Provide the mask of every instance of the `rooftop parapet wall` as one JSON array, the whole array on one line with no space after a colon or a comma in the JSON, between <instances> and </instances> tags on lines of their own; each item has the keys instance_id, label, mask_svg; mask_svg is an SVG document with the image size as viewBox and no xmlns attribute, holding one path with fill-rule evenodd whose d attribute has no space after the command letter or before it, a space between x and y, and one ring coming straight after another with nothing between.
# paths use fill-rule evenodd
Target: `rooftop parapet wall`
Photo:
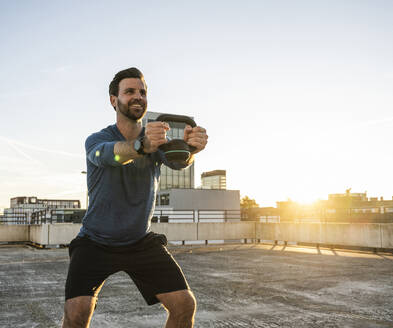
<instances>
[{"instance_id":1,"label":"rooftop parapet wall","mask_svg":"<svg viewBox=\"0 0 393 328\"><path fill-rule=\"evenodd\" d=\"M29 241L29 226L27 225L0 225L0 242L25 242Z\"/></svg>"},{"instance_id":2,"label":"rooftop parapet wall","mask_svg":"<svg viewBox=\"0 0 393 328\"><path fill-rule=\"evenodd\" d=\"M369 224L342 224L308 223L275 223L241 222L199 223L152 223L152 230L158 233L165 233L169 241L223 240L250 239L272 241L281 241L317 244L393 249L393 223ZM61 224L24 225L0 225L0 242L31 242L42 245L59 245L68 244L78 234L81 224L63 223Z\"/></svg>"},{"instance_id":3,"label":"rooftop parapet wall","mask_svg":"<svg viewBox=\"0 0 393 328\"><path fill-rule=\"evenodd\" d=\"M256 228L256 238L261 240L282 241L328 245L354 246L357 247L383 248L393 248L393 223L369 224L351 224L341 223L335 224L313 223L257 223Z\"/></svg>"},{"instance_id":4,"label":"rooftop parapet wall","mask_svg":"<svg viewBox=\"0 0 393 328\"><path fill-rule=\"evenodd\" d=\"M380 225L381 231L381 235L382 247L384 248L393 249L393 224L382 224Z\"/></svg>"},{"instance_id":5,"label":"rooftop parapet wall","mask_svg":"<svg viewBox=\"0 0 393 328\"><path fill-rule=\"evenodd\" d=\"M183 240L194 241L198 240L198 223L152 223L151 230L157 233L165 234L169 241L176 241Z\"/></svg>"},{"instance_id":6,"label":"rooftop parapet wall","mask_svg":"<svg viewBox=\"0 0 393 328\"><path fill-rule=\"evenodd\" d=\"M227 222L223 223L198 223L198 240L223 240L246 239L255 239L255 223L251 222Z\"/></svg>"},{"instance_id":7,"label":"rooftop parapet wall","mask_svg":"<svg viewBox=\"0 0 393 328\"><path fill-rule=\"evenodd\" d=\"M45 245L49 245L49 229L50 224L41 224L39 225L30 225L29 228L29 241L36 244Z\"/></svg>"}]
</instances>

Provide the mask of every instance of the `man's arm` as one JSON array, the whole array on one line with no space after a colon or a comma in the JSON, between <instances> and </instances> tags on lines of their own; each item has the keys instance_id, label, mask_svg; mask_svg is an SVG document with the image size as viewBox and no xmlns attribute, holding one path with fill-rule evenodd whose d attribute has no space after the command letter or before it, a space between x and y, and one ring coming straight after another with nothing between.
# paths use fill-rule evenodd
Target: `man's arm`
<instances>
[{"instance_id":1,"label":"man's arm","mask_svg":"<svg viewBox=\"0 0 393 328\"><path fill-rule=\"evenodd\" d=\"M166 133L169 129L169 125L164 122L151 122L146 124L145 131L145 135L143 139L144 152L148 154L151 153L156 152L159 146L167 142ZM126 164L137 158L144 156L139 154L138 154L134 147L135 140L128 141L123 141L117 142L114 146L114 155L117 161L122 164Z\"/></svg>"},{"instance_id":2,"label":"man's arm","mask_svg":"<svg viewBox=\"0 0 393 328\"><path fill-rule=\"evenodd\" d=\"M134 140L130 141L120 141L114 144L114 153L115 159L119 162L124 165L130 162L139 157L142 157L143 155L137 153L137 152L134 147Z\"/></svg>"},{"instance_id":3,"label":"man's arm","mask_svg":"<svg viewBox=\"0 0 393 328\"><path fill-rule=\"evenodd\" d=\"M86 152L88 160L98 167L113 166L119 166L126 164L135 159L142 156L135 151L134 146L134 140L124 141L113 141L112 136L101 133L95 133L87 138L85 144ZM165 139L166 131L170 128L166 123L160 122L152 122L147 124L145 129L144 146L144 151L147 153L151 153L157 150L158 146L168 141Z\"/></svg>"}]
</instances>

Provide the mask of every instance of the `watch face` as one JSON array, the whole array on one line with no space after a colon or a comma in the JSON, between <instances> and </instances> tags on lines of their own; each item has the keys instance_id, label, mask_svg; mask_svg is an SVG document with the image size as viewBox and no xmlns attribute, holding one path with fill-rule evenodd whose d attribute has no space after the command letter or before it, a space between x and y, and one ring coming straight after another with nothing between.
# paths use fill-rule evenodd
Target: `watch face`
<instances>
[{"instance_id":1,"label":"watch face","mask_svg":"<svg viewBox=\"0 0 393 328\"><path fill-rule=\"evenodd\" d=\"M140 140L138 139L134 141L134 148L136 152L137 150L137 153L140 149L142 145Z\"/></svg>"}]
</instances>

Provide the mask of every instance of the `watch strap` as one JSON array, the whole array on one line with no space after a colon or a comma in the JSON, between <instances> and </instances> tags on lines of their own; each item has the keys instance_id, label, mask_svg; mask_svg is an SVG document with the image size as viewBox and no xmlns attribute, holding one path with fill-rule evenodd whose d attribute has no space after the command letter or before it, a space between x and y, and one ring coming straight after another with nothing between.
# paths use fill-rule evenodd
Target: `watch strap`
<instances>
[{"instance_id":1,"label":"watch strap","mask_svg":"<svg viewBox=\"0 0 393 328\"><path fill-rule=\"evenodd\" d=\"M136 148L137 153L141 155L146 155L146 151L145 153L144 148L143 137L139 137L137 140L139 141L140 146L139 146L137 150ZM135 144L134 142L134 146L135 148Z\"/></svg>"}]
</instances>

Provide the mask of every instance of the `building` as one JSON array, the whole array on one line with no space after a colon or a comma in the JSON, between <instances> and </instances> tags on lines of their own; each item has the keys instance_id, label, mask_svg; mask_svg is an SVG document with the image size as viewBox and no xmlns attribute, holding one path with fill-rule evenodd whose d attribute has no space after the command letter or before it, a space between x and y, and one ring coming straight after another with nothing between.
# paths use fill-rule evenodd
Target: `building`
<instances>
[{"instance_id":1,"label":"building","mask_svg":"<svg viewBox=\"0 0 393 328\"><path fill-rule=\"evenodd\" d=\"M252 208L242 209L242 220L245 221L257 221L267 223L279 223L280 221L280 217L278 209L274 207L256 207Z\"/></svg>"},{"instance_id":2,"label":"building","mask_svg":"<svg viewBox=\"0 0 393 328\"><path fill-rule=\"evenodd\" d=\"M191 166L183 170L173 170L165 166L162 166L161 171L161 175L159 187L159 190L164 189L164 190L168 189L177 188L185 189L194 188L194 163ZM171 139L183 139L184 133L185 123L172 122L168 122L171 129L167 132L167 136ZM150 112L148 111L144 117L142 121L143 126L145 126L147 122L155 121L157 117L164 113L154 112Z\"/></svg>"},{"instance_id":3,"label":"building","mask_svg":"<svg viewBox=\"0 0 393 328\"><path fill-rule=\"evenodd\" d=\"M157 195L155 212L153 222L213 222L240 221L241 217L240 204L240 190L223 190L213 189L209 190L201 189L169 189L167 190L160 190Z\"/></svg>"},{"instance_id":4,"label":"building","mask_svg":"<svg viewBox=\"0 0 393 328\"><path fill-rule=\"evenodd\" d=\"M348 216L354 218L362 219L365 218L382 219L382 217L393 218L393 196L391 200L384 200L383 197L367 197L367 193L351 193L349 188L346 193L338 194L329 194L328 200L323 202L326 212L325 216L335 218L333 217Z\"/></svg>"},{"instance_id":5,"label":"building","mask_svg":"<svg viewBox=\"0 0 393 328\"><path fill-rule=\"evenodd\" d=\"M367 197L367 193L351 193L349 188L345 193L328 194L328 200L319 200L309 205L305 205L299 204L290 200L281 202L277 202L277 208L281 221L310 222L359 222L380 223L389 222L393 222L393 198L390 200L384 200L383 197Z\"/></svg>"},{"instance_id":6,"label":"building","mask_svg":"<svg viewBox=\"0 0 393 328\"><path fill-rule=\"evenodd\" d=\"M225 190L226 188L226 170L213 170L215 171L203 172L201 175L202 189L216 189Z\"/></svg>"},{"instance_id":7,"label":"building","mask_svg":"<svg viewBox=\"0 0 393 328\"><path fill-rule=\"evenodd\" d=\"M53 208L51 209L60 208L80 208L80 200L68 200L46 199L39 199L36 197L28 197L22 196L24 197L17 197L11 198L10 203L10 207L15 209L18 208Z\"/></svg>"},{"instance_id":8,"label":"building","mask_svg":"<svg viewBox=\"0 0 393 328\"><path fill-rule=\"evenodd\" d=\"M206 177L206 182L210 186L209 190L199 189L195 189L194 176L194 163L191 166L183 170L174 170L162 165L160 182L156 200L156 207L153 221L158 219L159 222L176 222L176 218L182 217L182 220L186 218L198 220L202 218L223 220L231 218L240 220L240 192L237 190L226 190L226 170L220 170L212 171L213 174L205 173ZM175 138L182 139L184 134L185 123L172 122L168 122L171 128L166 135L171 139ZM147 112L142 122L144 127L148 123L156 120L158 116L165 113L153 112ZM218 178L218 183L215 182Z\"/></svg>"},{"instance_id":9,"label":"building","mask_svg":"<svg viewBox=\"0 0 393 328\"><path fill-rule=\"evenodd\" d=\"M242 217L243 220L248 220L266 222L313 222L318 223L322 222L363 223L393 223L393 198L388 200L376 197L367 197L367 193L351 193L349 188L345 193L341 193L329 194L327 200L319 200L311 204L301 204L290 200L277 202L276 208L272 207L259 207L243 210Z\"/></svg>"},{"instance_id":10,"label":"building","mask_svg":"<svg viewBox=\"0 0 393 328\"><path fill-rule=\"evenodd\" d=\"M240 194L239 190L217 190L191 189L187 190L179 189L170 189L166 190L162 190L157 193L156 206L162 208L171 208L181 210L188 210L192 209L197 210L240 210Z\"/></svg>"},{"instance_id":11,"label":"building","mask_svg":"<svg viewBox=\"0 0 393 328\"><path fill-rule=\"evenodd\" d=\"M80 201L78 200L40 199L36 197L29 197L23 196L21 197L15 197L10 199L10 208L4 209L4 213L1 219L2 222L10 224L14 223L17 224L25 224L34 223L40 218L40 222L44 219L49 219L55 222L63 222L70 218L78 218L82 215L81 211ZM56 216L52 215L56 212ZM74 220L68 221L73 222Z\"/></svg>"}]
</instances>

